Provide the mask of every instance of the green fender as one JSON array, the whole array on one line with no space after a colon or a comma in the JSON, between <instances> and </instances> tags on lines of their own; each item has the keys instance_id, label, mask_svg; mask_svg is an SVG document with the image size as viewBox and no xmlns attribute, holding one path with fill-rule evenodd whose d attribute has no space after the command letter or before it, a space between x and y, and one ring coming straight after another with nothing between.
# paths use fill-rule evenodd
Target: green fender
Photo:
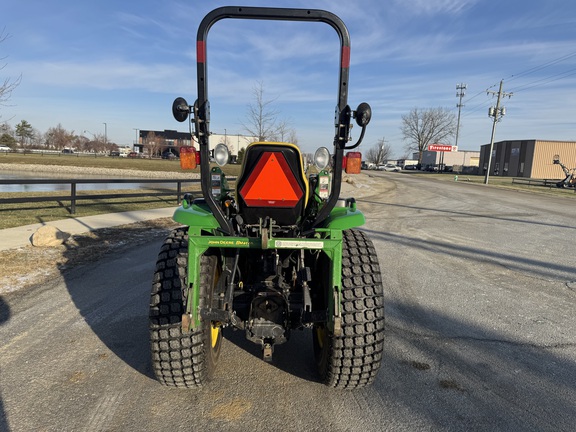
<instances>
[{"instance_id":1,"label":"green fender","mask_svg":"<svg viewBox=\"0 0 576 432\"><path fill-rule=\"evenodd\" d=\"M173 216L173 220L189 227L198 229L211 230L219 228L218 222L214 216L210 211L207 205L199 205L193 204L188 207L181 206L176 210Z\"/></svg>"},{"instance_id":2,"label":"green fender","mask_svg":"<svg viewBox=\"0 0 576 432\"><path fill-rule=\"evenodd\" d=\"M330 215L325 222L325 227L332 230L341 230L341 231L353 228L359 227L365 224L365 215L354 207L336 207L331 211Z\"/></svg>"}]
</instances>

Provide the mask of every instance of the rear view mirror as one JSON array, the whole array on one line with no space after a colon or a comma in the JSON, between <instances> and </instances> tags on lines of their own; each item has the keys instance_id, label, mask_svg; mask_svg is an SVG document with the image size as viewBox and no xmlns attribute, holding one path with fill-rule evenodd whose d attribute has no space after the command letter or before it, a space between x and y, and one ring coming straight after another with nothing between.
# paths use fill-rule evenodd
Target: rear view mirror
<instances>
[{"instance_id":1,"label":"rear view mirror","mask_svg":"<svg viewBox=\"0 0 576 432\"><path fill-rule=\"evenodd\" d=\"M179 97L174 100L172 107L172 112L175 119L180 122L184 122L187 119L190 112L190 108L186 100L181 97Z\"/></svg>"},{"instance_id":2,"label":"rear view mirror","mask_svg":"<svg viewBox=\"0 0 576 432\"><path fill-rule=\"evenodd\" d=\"M370 122L372 114L371 112L371 108L369 104L364 102L359 105L354 114L355 119L357 124L361 127L365 127Z\"/></svg>"}]
</instances>

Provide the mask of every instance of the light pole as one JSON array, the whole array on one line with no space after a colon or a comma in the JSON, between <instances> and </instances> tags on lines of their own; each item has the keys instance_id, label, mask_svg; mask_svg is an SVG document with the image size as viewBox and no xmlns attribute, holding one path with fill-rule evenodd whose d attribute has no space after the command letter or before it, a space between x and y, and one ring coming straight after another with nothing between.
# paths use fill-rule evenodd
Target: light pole
<instances>
[{"instance_id":1,"label":"light pole","mask_svg":"<svg viewBox=\"0 0 576 432\"><path fill-rule=\"evenodd\" d=\"M102 123L104 124L105 128L104 127L105 131L104 136L105 144L107 144L107 124L106 122Z\"/></svg>"},{"instance_id":2,"label":"light pole","mask_svg":"<svg viewBox=\"0 0 576 432\"><path fill-rule=\"evenodd\" d=\"M137 128L133 128L134 131L135 129L135 135L136 133L135 138L136 136L133 146L133 150L134 148L135 143L136 145L139 144L139 133L138 135L139 129Z\"/></svg>"}]
</instances>

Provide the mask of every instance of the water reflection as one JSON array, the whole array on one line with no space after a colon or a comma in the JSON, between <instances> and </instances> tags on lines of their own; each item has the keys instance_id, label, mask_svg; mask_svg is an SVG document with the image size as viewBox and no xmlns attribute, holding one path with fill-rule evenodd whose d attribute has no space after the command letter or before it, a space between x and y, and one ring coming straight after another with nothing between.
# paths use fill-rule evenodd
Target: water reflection
<instances>
[{"instance_id":1,"label":"water reflection","mask_svg":"<svg viewBox=\"0 0 576 432\"><path fill-rule=\"evenodd\" d=\"M2 170L0 173L0 179L12 180L27 179L98 179L105 178L101 175L82 175L66 173L36 173L27 171L7 170ZM77 191L90 190L149 189L174 188L174 183L166 182L168 183L123 183L77 184ZM29 184L17 185L0 185L0 193L9 192L41 192L70 191L70 184ZM105 179L126 179L126 176L106 176Z\"/></svg>"}]
</instances>

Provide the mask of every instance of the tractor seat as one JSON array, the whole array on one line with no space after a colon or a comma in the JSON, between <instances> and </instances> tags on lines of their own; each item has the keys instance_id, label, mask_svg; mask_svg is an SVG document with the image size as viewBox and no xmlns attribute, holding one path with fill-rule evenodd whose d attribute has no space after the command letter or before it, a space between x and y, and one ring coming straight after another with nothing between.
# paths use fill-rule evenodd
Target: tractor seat
<instances>
[{"instance_id":1,"label":"tractor seat","mask_svg":"<svg viewBox=\"0 0 576 432\"><path fill-rule=\"evenodd\" d=\"M302 216L308 200L308 181L305 175L299 148L294 144L274 142L257 142L249 145L246 149L242 170L237 182L237 201L240 214L247 224L258 224L260 220L270 216L280 226L296 225Z\"/></svg>"}]
</instances>

